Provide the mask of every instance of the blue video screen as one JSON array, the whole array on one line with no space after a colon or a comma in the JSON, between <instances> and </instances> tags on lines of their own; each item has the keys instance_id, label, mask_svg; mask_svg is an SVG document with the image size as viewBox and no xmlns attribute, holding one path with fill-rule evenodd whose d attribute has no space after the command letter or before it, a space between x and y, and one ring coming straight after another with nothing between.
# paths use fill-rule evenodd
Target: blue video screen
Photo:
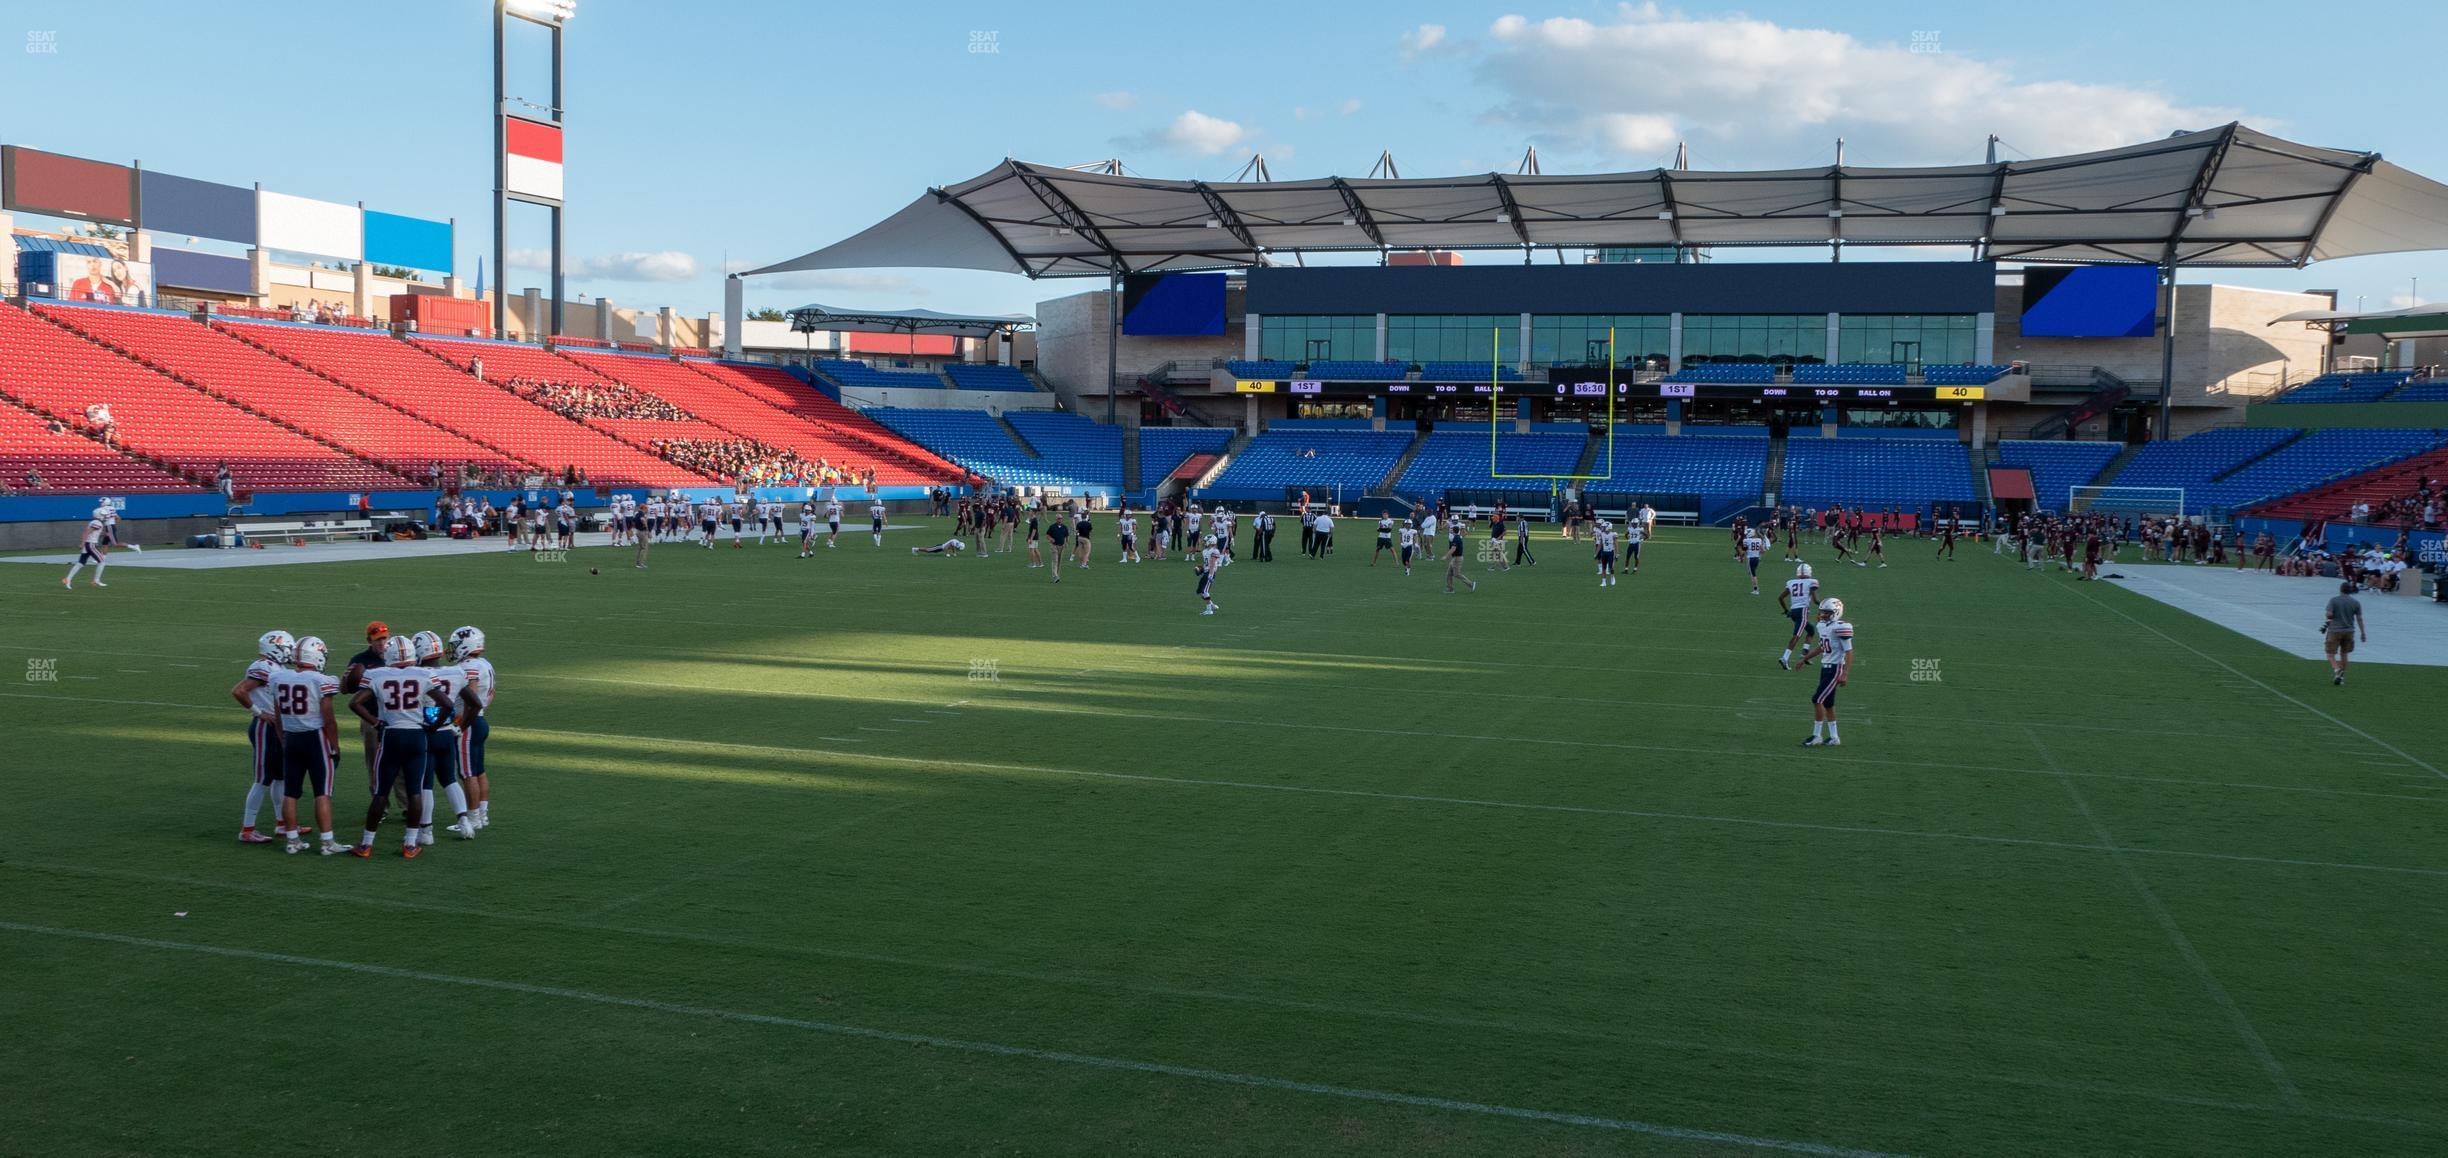
<instances>
[{"instance_id":1,"label":"blue video screen","mask_svg":"<svg viewBox=\"0 0 2448 1158\"><path fill-rule=\"evenodd\" d=\"M1225 331L1226 274L1127 274L1123 287L1123 334L1152 336L1222 335Z\"/></svg>"},{"instance_id":2,"label":"blue video screen","mask_svg":"<svg viewBox=\"0 0 2448 1158\"><path fill-rule=\"evenodd\" d=\"M2025 270L2020 332L2025 336L2091 338L2148 337L2155 333L2158 286L2155 266L2121 266L2035 267Z\"/></svg>"}]
</instances>

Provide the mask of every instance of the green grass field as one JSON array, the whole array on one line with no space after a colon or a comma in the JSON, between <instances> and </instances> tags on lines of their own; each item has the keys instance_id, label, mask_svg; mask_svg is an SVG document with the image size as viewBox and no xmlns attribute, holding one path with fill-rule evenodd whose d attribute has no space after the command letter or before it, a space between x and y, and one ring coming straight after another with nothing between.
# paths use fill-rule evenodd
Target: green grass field
<instances>
[{"instance_id":1,"label":"green grass field","mask_svg":"<svg viewBox=\"0 0 2448 1158\"><path fill-rule=\"evenodd\" d=\"M1640 576L1597 590L1582 545L1542 540L1543 563L1445 597L1438 572L1370 571L1362 533L1335 558L1233 566L1201 619L1185 564L1096 565L1053 586L1018 561L910 557L931 528L796 561L789 549L657 549L650 573L603 548L548 566L518 554L190 573L113 568L108 591L60 592L53 569L8 566L0 667L56 658L59 680L0 689L10 773L0 816L0 965L14 995L0 1049L0 1153L252 1155L283 1148L483 1154L1688 1154L1775 1148L1913 1153L2437 1154L2448 1150L2447 671L2372 667L2340 690L2321 668L2109 586L2019 572L1975 546L1946 566L1906 540L1889 571L1820 568L1861 632L1842 749L1804 750L1811 676L1774 665L1786 629L1772 595L1751 597L1720 531L1669 532ZM494 826L402 862L392 824L375 859L297 857L232 841L247 778L243 712L225 697L266 628L321 635L345 658L369 617L403 630L485 627L504 687L493 730ZM337 808L351 837L365 797L352 751Z\"/></svg>"}]
</instances>

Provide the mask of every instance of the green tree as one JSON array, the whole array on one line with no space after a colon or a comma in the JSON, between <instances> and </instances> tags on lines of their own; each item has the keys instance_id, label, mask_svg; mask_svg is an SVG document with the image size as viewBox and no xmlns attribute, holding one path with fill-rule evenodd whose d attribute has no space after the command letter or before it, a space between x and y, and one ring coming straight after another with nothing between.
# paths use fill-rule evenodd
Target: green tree
<instances>
[{"instance_id":1,"label":"green tree","mask_svg":"<svg viewBox=\"0 0 2448 1158\"><path fill-rule=\"evenodd\" d=\"M421 280L421 273L404 267L378 264L373 266L371 272L373 276L413 282Z\"/></svg>"},{"instance_id":2,"label":"green tree","mask_svg":"<svg viewBox=\"0 0 2448 1158\"><path fill-rule=\"evenodd\" d=\"M781 309L770 307L765 307L746 314L746 320L777 322L787 320L787 315Z\"/></svg>"}]
</instances>

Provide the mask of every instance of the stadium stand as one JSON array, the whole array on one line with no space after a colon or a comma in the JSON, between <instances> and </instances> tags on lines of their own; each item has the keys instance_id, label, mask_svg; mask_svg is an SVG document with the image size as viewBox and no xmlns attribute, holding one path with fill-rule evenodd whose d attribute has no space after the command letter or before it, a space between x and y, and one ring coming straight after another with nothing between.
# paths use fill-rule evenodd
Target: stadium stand
<instances>
[{"instance_id":1,"label":"stadium stand","mask_svg":"<svg viewBox=\"0 0 2448 1158\"><path fill-rule=\"evenodd\" d=\"M2410 382L2388 400L2395 402L2439 402L2448 401L2448 377L2433 377Z\"/></svg>"},{"instance_id":2,"label":"stadium stand","mask_svg":"<svg viewBox=\"0 0 2448 1158\"><path fill-rule=\"evenodd\" d=\"M1490 380L1490 365L1485 362L1457 361L1433 361L1422 364L1420 380L1428 382L1482 382ZM1511 366L1496 367L1495 380L1509 382L1522 380L1522 376Z\"/></svg>"},{"instance_id":3,"label":"stadium stand","mask_svg":"<svg viewBox=\"0 0 2448 1158\"><path fill-rule=\"evenodd\" d=\"M919 484L952 481L960 472L960 467L826 395L785 369L763 364L684 360L679 365L751 398L808 421L841 442L854 459L874 459L880 484Z\"/></svg>"},{"instance_id":4,"label":"stadium stand","mask_svg":"<svg viewBox=\"0 0 2448 1158\"><path fill-rule=\"evenodd\" d=\"M253 322L222 322L216 326L233 336L479 443L499 448L518 447L517 455L551 472L575 466L595 485L708 486L720 481L676 466L602 432L570 420L465 373L424 348L379 332Z\"/></svg>"},{"instance_id":5,"label":"stadium stand","mask_svg":"<svg viewBox=\"0 0 2448 1158\"><path fill-rule=\"evenodd\" d=\"M289 427L332 441L413 480L425 479L434 464L450 468L468 463L489 471L534 465L477 443L336 384L180 314L46 303L32 306L37 314L189 383L211 395Z\"/></svg>"},{"instance_id":6,"label":"stadium stand","mask_svg":"<svg viewBox=\"0 0 2448 1158\"><path fill-rule=\"evenodd\" d=\"M2415 378L2412 370L2326 374L2307 381L2272 400L2274 404L2310 404L2372 402L2387 398Z\"/></svg>"},{"instance_id":7,"label":"stadium stand","mask_svg":"<svg viewBox=\"0 0 2448 1158\"><path fill-rule=\"evenodd\" d=\"M1900 385L1906 382L1906 367L1901 364L1846 364L1796 365L1792 379L1796 384L1842 385Z\"/></svg>"},{"instance_id":8,"label":"stadium stand","mask_svg":"<svg viewBox=\"0 0 2448 1158\"><path fill-rule=\"evenodd\" d=\"M8 401L0 401L0 482L10 491L33 494L68 492L142 493L195 490L197 483L123 455L69 429L52 430L53 421Z\"/></svg>"},{"instance_id":9,"label":"stadium stand","mask_svg":"<svg viewBox=\"0 0 2448 1158\"><path fill-rule=\"evenodd\" d=\"M660 398L726 433L659 432L660 427L622 425L624 439L639 444L635 433L665 438L741 437L789 451L809 461L855 471L874 466L880 485L923 484L942 480L946 472L932 465L922 465L870 443L850 437L803 416L760 400L692 367L661 356L589 350L563 350L560 354L597 380L613 381Z\"/></svg>"},{"instance_id":10,"label":"stadium stand","mask_svg":"<svg viewBox=\"0 0 2448 1158\"><path fill-rule=\"evenodd\" d=\"M2034 440L2002 440L1998 445L1999 465L2029 469L2032 478L2036 505L2042 510L2063 512L2069 509L2071 487L2093 484L2124 447L2112 442Z\"/></svg>"},{"instance_id":11,"label":"stadium stand","mask_svg":"<svg viewBox=\"0 0 2448 1158\"><path fill-rule=\"evenodd\" d=\"M1003 417L1038 454L1042 462L1070 476L1105 486L1122 486L1123 432L1117 427L1095 422L1077 414L1045 410L1013 410Z\"/></svg>"},{"instance_id":12,"label":"stadium stand","mask_svg":"<svg viewBox=\"0 0 2448 1158\"><path fill-rule=\"evenodd\" d=\"M1667 374L1664 380L1668 382L1701 384L1722 383L1749 384L1772 384L1775 379L1775 366L1765 363L1705 363L1690 365Z\"/></svg>"},{"instance_id":13,"label":"stadium stand","mask_svg":"<svg viewBox=\"0 0 2448 1158\"><path fill-rule=\"evenodd\" d=\"M1451 490L1548 490L1545 479L1502 479L1495 474L1563 475L1573 473L1587 444L1587 435L1502 432L1494 441L1494 470L1491 466L1490 432L1483 430L1440 430L1428 435L1400 478L1396 489L1402 494L1429 497Z\"/></svg>"},{"instance_id":14,"label":"stadium stand","mask_svg":"<svg viewBox=\"0 0 2448 1158\"><path fill-rule=\"evenodd\" d=\"M245 489L383 490L407 488L408 479L208 395L117 352L12 305L0 304L0 347L10 352L0 363L0 393L75 427L89 405L100 403L110 409L119 448L164 463L193 479L206 480L225 462L237 483Z\"/></svg>"},{"instance_id":15,"label":"stadium stand","mask_svg":"<svg viewBox=\"0 0 2448 1158\"><path fill-rule=\"evenodd\" d=\"M1763 437L1692 438L1645 433L1616 432L1611 439L1612 461L1608 456L1608 444L1602 443L1591 470L1610 477L1586 481L1582 488L1593 495L1651 496L1688 495L1713 503L1757 501L1762 495L1770 443L1763 427L1756 428Z\"/></svg>"},{"instance_id":16,"label":"stadium stand","mask_svg":"<svg viewBox=\"0 0 2448 1158\"><path fill-rule=\"evenodd\" d=\"M2433 429L2337 428L2313 431L2209 485L2198 505L2214 509L2231 510L2308 489L2440 447L2448 438L2448 432Z\"/></svg>"},{"instance_id":17,"label":"stadium stand","mask_svg":"<svg viewBox=\"0 0 2448 1158\"><path fill-rule=\"evenodd\" d=\"M1323 359L1309 363L1306 376L1310 379L1352 381L1397 381L1408 377L1409 365L1403 362Z\"/></svg>"},{"instance_id":18,"label":"stadium stand","mask_svg":"<svg viewBox=\"0 0 2448 1158\"><path fill-rule=\"evenodd\" d=\"M2200 432L2181 439L2145 444L2120 472L2103 483L2123 487L2186 487L2188 507L2198 508L2204 499L2193 493L2217 478L2299 436L2299 430L2271 428L2227 428ZM2139 510L2148 505L2110 495L2095 503L2102 508Z\"/></svg>"},{"instance_id":19,"label":"stadium stand","mask_svg":"<svg viewBox=\"0 0 2448 1158\"><path fill-rule=\"evenodd\" d=\"M1156 486L1195 454L1219 454L1230 442L1235 432L1231 428L1213 427L1142 427L1139 432L1139 477L1134 483L1134 491Z\"/></svg>"},{"instance_id":20,"label":"stadium stand","mask_svg":"<svg viewBox=\"0 0 2448 1158\"><path fill-rule=\"evenodd\" d=\"M586 367L540 346L518 343L424 337L409 337L408 342L471 374L476 360L483 360L483 380L498 387L517 379L585 386L605 380L601 375L588 372Z\"/></svg>"},{"instance_id":21,"label":"stadium stand","mask_svg":"<svg viewBox=\"0 0 2448 1158\"><path fill-rule=\"evenodd\" d=\"M1787 443L1780 502L1822 507L1835 505L1894 506L1918 509L1929 503L1975 503L1977 499L1964 449L1952 440L1861 437L1857 438L1796 438Z\"/></svg>"},{"instance_id":22,"label":"stadium stand","mask_svg":"<svg viewBox=\"0 0 2448 1158\"><path fill-rule=\"evenodd\" d=\"M1039 387L1024 373L1015 367L997 364L971 363L953 363L945 367L946 374L958 388L970 390L989 390L1035 392Z\"/></svg>"},{"instance_id":23,"label":"stadium stand","mask_svg":"<svg viewBox=\"0 0 2448 1158\"><path fill-rule=\"evenodd\" d=\"M842 359L819 359L816 363L816 370L839 385L849 387L887 389L947 389L947 383L935 373L909 370L893 371L879 370L862 361Z\"/></svg>"},{"instance_id":24,"label":"stadium stand","mask_svg":"<svg viewBox=\"0 0 2448 1158\"><path fill-rule=\"evenodd\" d=\"M1226 369L1237 378L1248 379L1280 379L1292 377L1296 373L1297 365L1293 360L1227 360Z\"/></svg>"},{"instance_id":25,"label":"stadium stand","mask_svg":"<svg viewBox=\"0 0 2448 1158\"><path fill-rule=\"evenodd\" d=\"M2007 365L1924 365L1923 370L1924 383L1933 386L1960 386L1983 385L1994 382L2006 375L2012 368Z\"/></svg>"},{"instance_id":26,"label":"stadium stand","mask_svg":"<svg viewBox=\"0 0 2448 1158\"><path fill-rule=\"evenodd\" d=\"M2367 503L2374 524L2405 527L2419 521L2423 503L2416 496L2425 483L2448 478L2448 448L2438 448L2254 507L2251 513L2267 517L2341 519L2349 517L2356 502Z\"/></svg>"},{"instance_id":27,"label":"stadium stand","mask_svg":"<svg viewBox=\"0 0 2448 1158\"><path fill-rule=\"evenodd\" d=\"M1117 486L1119 471L1118 444L1111 478L1085 477L1071 473L1066 462L1036 459L1010 438L996 418L980 410L876 407L863 412L900 435L913 440L963 468L1003 485L1084 488Z\"/></svg>"},{"instance_id":28,"label":"stadium stand","mask_svg":"<svg viewBox=\"0 0 2448 1158\"><path fill-rule=\"evenodd\" d=\"M1347 497L1356 497L1379 485L1414 439L1413 433L1284 426L1279 423L1251 441L1201 495L1231 500L1284 500L1288 488L1305 487L1327 496L1339 490Z\"/></svg>"}]
</instances>

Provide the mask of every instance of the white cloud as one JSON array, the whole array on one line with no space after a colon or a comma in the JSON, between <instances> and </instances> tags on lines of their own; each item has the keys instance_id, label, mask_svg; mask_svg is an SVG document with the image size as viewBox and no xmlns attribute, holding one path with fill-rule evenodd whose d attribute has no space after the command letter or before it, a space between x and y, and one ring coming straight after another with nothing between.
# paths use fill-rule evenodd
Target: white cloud
<instances>
[{"instance_id":1,"label":"white cloud","mask_svg":"<svg viewBox=\"0 0 2448 1158\"><path fill-rule=\"evenodd\" d=\"M2060 79L2017 81L2010 63L1973 57L1934 42L1872 43L1834 30L1791 27L1743 16L1700 17L1625 5L1610 19L1500 17L1490 25L1486 42L1452 46L1475 55L1477 75L1499 95L1485 119L1556 147L1581 149L1607 161L1645 163L1680 139L1689 139L1707 167L1782 166L1831 160L1834 138L1844 136L1854 163L1896 165L1976 161L1989 132L2031 156L2128 144L2238 119L2236 110L2183 105L2153 88ZM1404 37L1404 56L1415 55L1414 34ZM1633 67L1636 61L1673 62L1671 66Z\"/></svg>"},{"instance_id":2,"label":"white cloud","mask_svg":"<svg viewBox=\"0 0 2448 1158\"><path fill-rule=\"evenodd\" d=\"M1169 148L1209 155L1215 155L1249 139L1254 131L1237 123L1193 110L1186 110L1169 124L1116 142L1127 147L1148 148Z\"/></svg>"},{"instance_id":3,"label":"white cloud","mask_svg":"<svg viewBox=\"0 0 2448 1158\"><path fill-rule=\"evenodd\" d=\"M1363 102L1358 98L1349 98L1342 102L1338 109L1339 113L1344 116L1350 116L1356 114L1363 106Z\"/></svg>"},{"instance_id":4,"label":"white cloud","mask_svg":"<svg viewBox=\"0 0 2448 1158\"><path fill-rule=\"evenodd\" d=\"M2412 293L2405 292L2391 294L2388 300L2390 309L2405 309L2421 304Z\"/></svg>"},{"instance_id":5,"label":"white cloud","mask_svg":"<svg viewBox=\"0 0 2448 1158\"><path fill-rule=\"evenodd\" d=\"M1093 98L1097 104L1108 109L1120 110L1134 107L1139 101L1138 94L1131 92L1118 90L1099 93Z\"/></svg>"},{"instance_id":6,"label":"white cloud","mask_svg":"<svg viewBox=\"0 0 2448 1158\"><path fill-rule=\"evenodd\" d=\"M1424 23L1404 33L1398 39L1398 48L1403 58L1408 60L1433 50L1446 42L1447 29L1440 24ZM1518 19L1514 17L1504 17L1504 21Z\"/></svg>"},{"instance_id":7,"label":"white cloud","mask_svg":"<svg viewBox=\"0 0 2448 1158\"><path fill-rule=\"evenodd\" d=\"M648 283L690 281L700 273L696 258L682 251L663 250L644 252L626 252L588 257L565 257L565 276L600 281ZM550 251L539 249L513 249L507 256L510 266L540 271L549 268Z\"/></svg>"},{"instance_id":8,"label":"white cloud","mask_svg":"<svg viewBox=\"0 0 2448 1158\"><path fill-rule=\"evenodd\" d=\"M1320 115L1316 110L1306 107L1297 107L1292 111L1295 121L1308 121Z\"/></svg>"}]
</instances>

